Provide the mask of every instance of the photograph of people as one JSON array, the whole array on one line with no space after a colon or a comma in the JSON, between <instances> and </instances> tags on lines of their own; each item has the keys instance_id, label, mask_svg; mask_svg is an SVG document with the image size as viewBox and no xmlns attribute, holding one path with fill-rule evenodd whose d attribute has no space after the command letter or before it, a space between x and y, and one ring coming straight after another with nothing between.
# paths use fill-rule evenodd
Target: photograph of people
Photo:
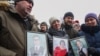
<instances>
[{"instance_id":1,"label":"photograph of people","mask_svg":"<svg viewBox=\"0 0 100 56\"><path fill-rule=\"evenodd\" d=\"M47 56L47 52L45 46L44 44L44 46L40 44L43 44L42 41L41 41L39 36L37 35L35 36L33 36L33 47L30 48L30 52L29 56Z\"/></svg>"},{"instance_id":2,"label":"photograph of people","mask_svg":"<svg viewBox=\"0 0 100 56\"><path fill-rule=\"evenodd\" d=\"M81 42L83 41L77 40L76 41L76 45L78 50L77 51L79 55L80 56L88 56L87 52L87 48L83 46L85 45Z\"/></svg>"},{"instance_id":3,"label":"photograph of people","mask_svg":"<svg viewBox=\"0 0 100 56\"><path fill-rule=\"evenodd\" d=\"M58 44L54 49L53 55L56 56L67 56L68 55L68 51L66 47L66 42L65 41L61 39Z\"/></svg>"}]
</instances>

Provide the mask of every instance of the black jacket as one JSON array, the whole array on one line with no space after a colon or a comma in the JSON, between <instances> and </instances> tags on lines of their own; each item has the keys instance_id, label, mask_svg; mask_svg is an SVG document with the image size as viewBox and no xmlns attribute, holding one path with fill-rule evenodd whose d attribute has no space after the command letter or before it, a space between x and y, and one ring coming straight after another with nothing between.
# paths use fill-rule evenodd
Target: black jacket
<instances>
[{"instance_id":1,"label":"black jacket","mask_svg":"<svg viewBox=\"0 0 100 56\"><path fill-rule=\"evenodd\" d=\"M48 40L48 46L50 54L52 55L53 51L53 36L65 37L63 36L65 36L65 32L61 30L56 30L51 27L51 29L50 27L47 34Z\"/></svg>"}]
</instances>

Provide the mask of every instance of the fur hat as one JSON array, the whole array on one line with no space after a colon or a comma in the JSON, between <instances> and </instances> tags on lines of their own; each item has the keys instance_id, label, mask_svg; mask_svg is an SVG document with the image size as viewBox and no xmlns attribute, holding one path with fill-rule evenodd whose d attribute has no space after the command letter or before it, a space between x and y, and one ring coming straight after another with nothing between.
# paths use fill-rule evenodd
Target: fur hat
<instances>
[{"instance_id":1,"label":"fur hat","mask_svg":"<svg viewBox=\"0 0 100 56\"><path fill-rule=\"evenodd\" d=\"M87 18L88 19L90 17L92 17L96 19L97 21L97 15L94 13L88 13L85 17L85 22Z\"/></svg>"},{"instance_id":2,"label":"fur hat","mask_svg":"<svg viewBox=\"0 0 100 56\"><path fill-rule=\"evenodd\" d=\"M49 22L51 26L53 22L54 24L54 21L58 21L60 20L54 17L51 17L49 21Z\"/></svg>"},{"instance_id":3,"label":"fur hat","mask_svg":"<svg viewBox=\"0 0 100 56\"><path fill-rule=\"evenodd\" d=\"M63 19L64 19L69 16L73 17L74 20L74 16L72 12L67 12L66 14L65 12Z\"/></svg>"},{"instance_id":4,"label":"fur hat","mask_svg":"<svg viewBox=\"0 0 100 56\"><path fill-rule=\"evenodd\" d=\"M32 7L34 3L33 4L33 0L15 0L15 6L17 2L22 1L29 1L27 2L32 3Z\"/></svg>"}]
</instances>

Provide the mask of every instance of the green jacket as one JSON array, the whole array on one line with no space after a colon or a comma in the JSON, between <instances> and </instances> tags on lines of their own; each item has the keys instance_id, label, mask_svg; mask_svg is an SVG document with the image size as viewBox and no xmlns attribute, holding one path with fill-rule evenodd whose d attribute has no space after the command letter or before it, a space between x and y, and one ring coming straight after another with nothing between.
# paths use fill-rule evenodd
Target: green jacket
<instances>
[{"instance_id":1,"label":"green jacket","mask_svg":"<svg viewBox=\"0 0 100 56\"><path fill-rule=\"evenodd\" d=\"M13 7L9 7L5 10L0 10L0 56L25 56L26 44L26 28L24 27L26 27L23 23L23 21L19 15L18 15ZM33 18L33 17L29 15L28 17L32 26L32 29L30 30L34 31L38 31L38 27L37 26L38 24L36 20L34 19Z\"/></svg>"},{"instance_id":2,"label":"green jacket","mask_svg":"<svg viewBox=\"0 0 100 56\"><path fill-rule=\"evenodd\" d=\"M68 24L64 25L66 24L62 24L62 27L63 31L64 31L68 34L69 38L70 39L78 37L78 32L76 30L75 31L71 25L66 25Z\"/></svg>"}]
</instances>

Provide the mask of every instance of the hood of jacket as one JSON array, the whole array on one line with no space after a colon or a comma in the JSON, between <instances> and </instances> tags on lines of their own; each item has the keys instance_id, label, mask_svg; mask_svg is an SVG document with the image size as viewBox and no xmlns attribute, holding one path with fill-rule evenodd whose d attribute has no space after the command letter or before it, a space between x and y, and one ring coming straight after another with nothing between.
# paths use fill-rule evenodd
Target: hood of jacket
<instances>
[{"instance_id":1,"label":"hood of jacket","mask_svg":"<svg viewBox=\"0 0 100 56\"><path fill-rule=\"evenodd\" d=\"M9 6L10 6L9 2L5 1L0 1L0 10L8 10Z\"/></svg>"}]
</instances>

